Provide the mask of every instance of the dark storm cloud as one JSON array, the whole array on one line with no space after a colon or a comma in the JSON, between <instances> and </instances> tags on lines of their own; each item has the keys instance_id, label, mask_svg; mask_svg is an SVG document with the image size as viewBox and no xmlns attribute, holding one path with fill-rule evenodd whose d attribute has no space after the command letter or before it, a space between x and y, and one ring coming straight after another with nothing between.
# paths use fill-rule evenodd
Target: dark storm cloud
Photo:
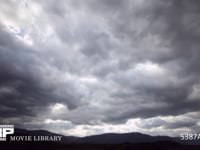
<instances>
[{"instance_id":1,"label":"dark storm cloud","mask_svg":"<svg viewBox=\"0 0 200 150\"><path fill-rule=\"evenodd\" d=\"M60 115L56 114L52 114L52 119L68 120L75 124L98 124L99 122L118 123L127 121L128 119L139 118L145 118L170 115L177 116L190 112L198 112L200 107L199 80L200 70L199 61L200 53L199 48L200 30L199 28L200 2L193 0L188 1L184 0L170 0L166 1L152 0L147 1L139 0L134 1L126 0L122 1L116 0L59 1L59 2L53 0L46 2L36 1L42 10L40 15L34 18L36 22L31 28L31 33L34 43L32 48L26 46L9 33L1 30L0 37L0 90L1 112L6 112L4 117L23 116L35 116L39 110L43 113L45 117L49 117L49 111L48 106L59 102L66 105L70 110L63 111ZM186 126L189 127L197 123L181 123L165 125L168 128L174 128ZM142 125L145 127L159 127L166 122L156 120L152 124ZM43 36L43 31L53 35L45 39ZM4 6L3 13L15 16L10 9L7 13ZM50 26L54 33L45 30ZM44 38L46 42L41 42ZM31 3L27 6L31 7Z\"/></svg>"},{"instance_id":2,"label":"dark storm cloud","mask_svg":"<svg viewBox=\"0 0 200 150\"><path fill-rule=\"evenodd\" d=\"M39 54L33 49L25 45L18 39L17 39L4 29L1 28L0 33L0 41L1 45L0 50L0 100L1 104L0 108L1 116L2 117L6 118L13 117L34 116L46 107L57 102L62 102L66 104L69 109L73 109L78 106L76 96L71 95L68 91L57 93L55 92L57 87L66 88L66 85L64 86L61 84L56 85L51 83L51 81L45 80L43 77L43 71L47 68L43 68L43 62L41 62L43 56ZM74 86L69 85L68 86L72 91Z\"/></svg>"},{"instance_id":3,"label":"dark storm cloud","mask_svg":"<svg viewBox=\"0 0 200 150\"><path fill-rule=\"evenodd\" d=\"M138 38L143 42L145 36L152 35L152 41L154 36L158 36L160 41L159 47L155 47L158 51L151 51L151 47L144 47L147 49L139 49L141 50L136 57L141 58L140 61L150 60L152 62L160 64L160 66L168 69L176 79L175 83L172 82L163 86L162 87L162 82L166 79L164 78L153 79L150 86L143 82L139 85L135 84L136 80L144 80L141 78L127 78L122 72L119 77L113 76L115 82L118 82L121 89L125 88L131 91L138 91L139 95L146 95L146 99L141 103L154 103L154 107L142 105L136 105L134 104L141 100L133 93L128 95L123 95L122 89L116 92L119 97L115 97L115 99L121 107L126 108L116 115L108 112L108 119L110 115L110 120L117 120L134 117L151 117L159 115L177 115L193 111L198 111L200 104L199 100L193 101L187 99L192 92L194 85L199 84L199 44L199 21L198 17L199 13L199 2L193 1L169 1L165 2L155 1L150 1L153 3L149 3L145 6L146 10L142 9L138 11L138 15L143 18L147 17L148 25L137 38L131 31L128 25L120 28L125 29L129 32L120 31L121 35L128 36L128 40L133 41L132 47L128 50L130 55L135 53L135 51L131 49L135 46L133 40ZM115 33L119 33L119 29L118 24L114 24ZM116 111L120 110L119 106L112 105L112 110ZM135 62L134 57L130 56L130 60L126 60L130 63ZM160 85L157 86L157 80L160 80ZM122 21L126 20L126 17L122 17ZM127 18L134 18L132 15ZM167 50L166 55L165 54L165 49ZM144 53L149 51L149 54ZM124 104L120 103L124 102Z\"/></svg>"}]
</instances>

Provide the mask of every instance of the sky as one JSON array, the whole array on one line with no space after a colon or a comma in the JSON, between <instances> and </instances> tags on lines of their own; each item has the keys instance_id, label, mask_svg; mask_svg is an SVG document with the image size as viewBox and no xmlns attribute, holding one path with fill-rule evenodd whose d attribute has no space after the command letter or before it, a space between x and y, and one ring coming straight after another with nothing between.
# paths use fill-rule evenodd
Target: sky
<instances>
[{"instance_id":1,"label":"sky","mask_svg":"<svg viewBox=\"0 0 200 150\"><path fill-rule=\"evenodd\" d=\"M122 0L25 0L0 0L0 124L6 123L13 124L17 127L28 129L43 129L66 135L83 136L113 132L117 133L138 132L153 135L160 135L177 136L182 133L198 133L200 126L200 49L200 1L194 0Z\"/></svg>"}]
</instances>

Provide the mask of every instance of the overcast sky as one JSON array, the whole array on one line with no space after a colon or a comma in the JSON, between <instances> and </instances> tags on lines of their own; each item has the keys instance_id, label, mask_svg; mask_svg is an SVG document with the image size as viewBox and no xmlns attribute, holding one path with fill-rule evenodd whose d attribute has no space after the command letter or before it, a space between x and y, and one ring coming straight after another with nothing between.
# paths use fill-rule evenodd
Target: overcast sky
<instances>
[{"instance_id":1,"label":"overcast sky","mask_svg":"<svg viewBox=\"0 0 200 150\"><path fill-rule=\"evenodd\" d=\"M200 126L200 21L200 1L194 0L68 0L0 0L0 119L1 123L7 123L14 124L18 127L29 129L44 129L67 135L83 136L111 132L140 132L153 135L165 135L176 136L184 132L198 133Z\"/></svg>"}]
</instances>

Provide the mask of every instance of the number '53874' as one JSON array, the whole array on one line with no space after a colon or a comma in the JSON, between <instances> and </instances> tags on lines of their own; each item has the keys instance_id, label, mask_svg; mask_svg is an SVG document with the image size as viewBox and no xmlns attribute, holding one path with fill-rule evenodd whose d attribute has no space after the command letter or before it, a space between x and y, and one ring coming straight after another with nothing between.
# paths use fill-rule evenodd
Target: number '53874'
<instances>
[{"instance_id":1,"label":"number '53874'","mask_svg":"<svg viewBox=\"0 0 200 150\"><path fill-rule=\"evenodd\" d=\"M200 140L200 133L181 133L180 136L180 140Z\"/></svg>"}]
</instances>

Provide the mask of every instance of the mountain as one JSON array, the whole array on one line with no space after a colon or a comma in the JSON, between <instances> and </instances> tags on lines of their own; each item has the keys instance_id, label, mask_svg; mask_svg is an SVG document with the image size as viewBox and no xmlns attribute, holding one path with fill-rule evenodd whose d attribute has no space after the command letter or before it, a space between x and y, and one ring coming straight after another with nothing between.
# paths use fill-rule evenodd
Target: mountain
<instances>
[{"instance_id":1,"label":"mountain","mask_svg":"<svg viewBox=\"0 0 200 150\"><path fill-rule=\"evenodd\" d=\"M166 141L170 141L181 144L198 145L200 145L198 141L181 141L180 138L176 137L160 136L152 136L140 133L107 133L105 134L95 135L83 137L67 136L63 136L62 134L62 139L61 143L70 144L115 144L130 143L134 144L141 143L152 143ZM24 135L29 136L27 135L36 136L59 136L59 134L54 133L44 130L33 130L19 129L15 129L15 134L13 135Z\"/></svg>"},{"instance_id":2,"label":"mountain","mask_svg":"<svg viewBox=\"0 0 200 150\"><path fill-rule=\"evenodd\" d=\"M108 133L104 134L90 136L82 137L67 136L63 136L62 134L62 143L74 143L81 144L85 143L94 144L113 144L132 143L151 143L159 141L174 141L174 138L169 137L165 136L152 136L144 134L138 133L125 133L121 134L117 133ZM44 130L33 130L19 129L15 129L15 134L13 135L19 136L17 135L26 136L61 136L58 134L54 133Z\"/></svg>"},{"instance_id":3,"label":"mountain","mask_svg":"<svg viewBox=\"0 0 200 150\"><path fill-rule=\"evenodd\" d=\"M139 133L126 133L122 134L112 133L109 133L105 134L97 135L85 137L83 138L81 138L76 142L81 143L86 143L103 144L113 144L130 143L150 143L160 141L172 141L172 138L164 136L151 136Z\"/></svg>"}]
</instances>

